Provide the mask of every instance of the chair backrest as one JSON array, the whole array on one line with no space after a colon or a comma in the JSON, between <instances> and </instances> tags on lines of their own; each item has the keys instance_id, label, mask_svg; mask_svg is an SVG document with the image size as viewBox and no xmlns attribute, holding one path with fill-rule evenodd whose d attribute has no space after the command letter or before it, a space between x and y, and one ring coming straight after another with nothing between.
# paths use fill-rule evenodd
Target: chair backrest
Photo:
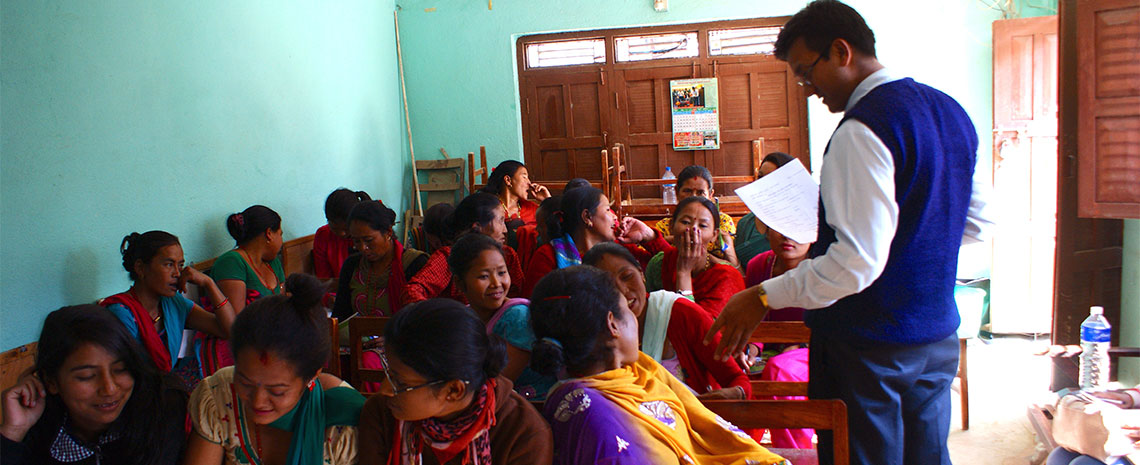
<instances>
[{"instance_id":1,"label":"chair backrest","mask_svg":"<svg viewBox=\"0 0 1140 465\"><path fill-rule=\"evenodd\" d=\"M761 322L750 338L750 342L789 344L805 344L810 342L811 330L802 322ZM775 381L768 381L759 379L759 374L750 375L753 394L755 396L807 396L807 382Z\"/></svg>"},{"instance_id":2,"label":"chair backrest","mask_svg":"<svg viewBox=\"0 0 1140 465\"><path fill-rule=\"evenodd\" d=\"M312 252L315 235L308 235L293 239L284 243L281 252L282 266L285 276L295 273L304 273L313 274L315 269Z\"/></svg>"},{"instance_id":3,"label":"chair backrest","mask_svg":"<svg viewBox=\"0 0 1140 465\"><path fill-rule=\"evenodd\" d=\"M359 390L361 390L364 382L385 382L385 370L369 369L362 367L363 344L362 338L372 336L382 336L390 317L376 317L356 316L348 319L349 335L350 359L348 370L351 384Z\"/></svg>"},{"instance_id":4,"label":"chair backrest","mask_svg":"<svg viewBox=\"0 0 1140 465\"><path fill-rule=\"evenodd\" d=\"M843 401L834 399L822 400L707 400L702 403L719 416L742 429L761 428L777 429L788 428L810 428L818 430L830 430L832 434L832 443L834 454L834 463L838 465L847 465L849 461L849 451L846 406Z\"/></svg>"},{"instance_id":5,"label":"chair backrest","mask_svg":"<svg viewBox=\"0 0 1140 465\"><path fill-rule=\"evenodd\" d=\"M486 152L485 146L480 146L480 161L479 168L475 168L475 156L474 152L468 152L468 194L474 193L486 185L490 173L487 165ZM476 184L476 176L480 176L480 182Z\"/></svg>"}]
</instances>

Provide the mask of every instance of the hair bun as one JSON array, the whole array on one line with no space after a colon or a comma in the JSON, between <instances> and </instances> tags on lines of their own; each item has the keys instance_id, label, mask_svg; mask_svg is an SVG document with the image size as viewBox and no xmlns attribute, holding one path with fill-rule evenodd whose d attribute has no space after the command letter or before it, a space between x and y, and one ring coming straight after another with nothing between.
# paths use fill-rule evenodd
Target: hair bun
<instances>
[{"instance_id":1,"label":"hair bun","mask_svg":"<svg viewBox=\"0 0 1140 465\"><path fill-rule=\"evenodd\" d=\"M318 304L326 291L317 278L311 275L303 273L294 273L289 275L285 282L285 287L290 295L290 301L297 310L306 313Z\"/></svg>"},{"instance_id":2,"label":"hair bun","mask_svg":"<svg viewBox=\"0 0 1140 465\"><path fill-rule=\"evenodd\" d=\"M492 334L488 336L488 346L483 366L483 371L488 380L498 376L506 365L507 359L507 350L506 345L500 337Z\"/></svg>"},{"instance_id":3,"label":"hair bun","mask_svg":"<svg viewBox=\"0 0 1140 465\"><path fill-rule=\"evenodd\" d=\"M120 250L121 255L126 255L127 251L132 243L136 242L142 235L137 232L133 232L124 237L121 243Z\"/></svg>"},{"instance_id":4,"label":"hair bun","mask_svg":"<svg viewBox=\"0 0 1140 465\"><path fill-rule=\"evenodd\" d=\"M535 341L532 347L532 354L530 362L530 367L537 372L544 375L555 376L565 367L565 356L561 347L547 338L543 338Z\"/></svg>"}]
</instances>

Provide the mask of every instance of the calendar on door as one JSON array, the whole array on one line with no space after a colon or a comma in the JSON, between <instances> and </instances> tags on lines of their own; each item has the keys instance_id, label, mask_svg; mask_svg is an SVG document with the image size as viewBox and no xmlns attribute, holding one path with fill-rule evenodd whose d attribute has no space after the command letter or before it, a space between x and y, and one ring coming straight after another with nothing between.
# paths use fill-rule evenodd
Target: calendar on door
<instances>
[{"instance_id":1,"label":"calendar on door","mask_svg":"<svg viewBox=\"0 0 1140 465\"><path fill-rule=\"evenodd\" d=\"M670 91L672 114L673 146L674 150L699 150L720 149L717 78L698 78L700 79L670 80Z\"/></svg>"}]
</instances>

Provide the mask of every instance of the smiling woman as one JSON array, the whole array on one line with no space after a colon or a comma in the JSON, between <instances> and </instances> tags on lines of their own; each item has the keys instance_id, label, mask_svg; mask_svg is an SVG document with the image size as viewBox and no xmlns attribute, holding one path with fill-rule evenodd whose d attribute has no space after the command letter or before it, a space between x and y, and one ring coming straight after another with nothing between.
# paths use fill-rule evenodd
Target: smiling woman
<instances>
[{"instance_id":1,"label":"smiling woman","mask_svg":"<svg viewBox=\"0 0 1140 465\"><path fill-rule=\"evenodd\" d=\"M174 464L180 454L185 440L184 427L186 395L172 378L161 376L142 354L142 350L111 314L92 304L62 308L47 315L39 341L35 373L23 376L15 386L3 392L2 451L0 462L7 464L110 463L133 464Z\"/></svg>"},{"instance_id":2,"label":"smiling woman","mask_svg":"<svg viewBox=\"0 0 1140 465\"><path fill-rule=\"evenodd\" d=\"M330 342L325 331L325 315L318 303L323 293L322 285L311 275L293 274L285 281L290 293L257 300L241 313L234 323L232 343L235 366L221 369L198 385L191 397L189 410L195 433L190 440L185 464L281 463L298 464L356 464L356 426L364 399L353 388L334 376L320 373Z\"/></svg>"}]
</instances>

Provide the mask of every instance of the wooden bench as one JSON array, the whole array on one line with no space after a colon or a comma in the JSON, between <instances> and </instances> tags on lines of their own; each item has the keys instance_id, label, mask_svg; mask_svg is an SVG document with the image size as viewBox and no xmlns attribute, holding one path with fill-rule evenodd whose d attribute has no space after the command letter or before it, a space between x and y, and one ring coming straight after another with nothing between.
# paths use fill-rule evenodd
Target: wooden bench
<instances>
[{"instance_id":1,"label":"wooden bench","mask_svg":"<svg viewBox=\"0 0 1140 465\"><path fill-rule=\"evenodd\" d=\"M847 465L849 461L849 442L846 405L843 401L836 399L825 399L821 400L708 400L703 402L710 410L741 429L765 428L770 429L786 429L809 428L817 430L827 430L832 432L832 447L835 465ZM811 449L771 449L796 465L819 464L819 460L815 450Z\"/></svg>"},{"instance_id":2,"label":"wooden bench","mask_svg":"<svg viewBox=\"0 0 1140 465\"><path fill-rule=\"evenodd\" d=\"M622 144L617 144L609 150L609 161L605 164L611 185L612 194L611 198L615 199L615 210L622 216L632 216L643 219L652 219L663 218L670 215L674 206L662 202L660 197L633 197L633 187L658 186L673 183L675 181L656 178L633 178L629 170L628 152ZM752 142L750 176L713 176L713 187L720 185L752 182L759 178L759 168L764 155L764 141L762 138ZM738 196L730 194L718 196L721 211L733 216L743 216L749 212L748 208ZM681 186L675 186L679 190Z\"/></svg>"},{"instance_id":3,"label":"wooden bench","mask_svg":"<svg viewBox=\"0 0 1140 465\"><path fill-rule=\"evenodd\" d=\"M487 166L485 147L481 146L479 158L480 164L476 167L474 152L468 152L468 174L469 192L474 193L485 187L490 173L493 169ZM552 195L558 195L563 191L569 180L542 180L532 179L532 181L548 188ZM611 193L608 174L603 180L589 180L591 185L601 189L613 203L615 198ZM607 150L601 150L599 154L604 172L611 171L609 165L609 154ZM480 179L476 183L476 177Z\"/></svg>"},{"instance_id":4,"label":"wooden bench","mask_svg":"<svg viewBox=\"0 0 1140 465\"><path fill-rule=\"evenodd\" d=\"M750 342L781 344L807 344L811 337L811 330L802 322L795 321L783 322L772 322L766 321L761 323L750 337ZM807 396L808 388L808 382L768 381L759 379L760 373L750 374L751 385L754 396Z\"/></svg>"},{"instance_id":5,"label":"wooden bench","mask_svg":"<svg viewBox=\"0 0 1140 465\"><path fill-rule=\"evenodd\" d=\"M382 336L390 317L380 317L356 316L348 320L349 347L350 349L349 364L347 368L347 377L352 385L364 394L363 383L367 382L380 383L386 381L385 370L368 369L362 366L363 349L363 338L371 336Z\"/></svg>"}]
</instances>

